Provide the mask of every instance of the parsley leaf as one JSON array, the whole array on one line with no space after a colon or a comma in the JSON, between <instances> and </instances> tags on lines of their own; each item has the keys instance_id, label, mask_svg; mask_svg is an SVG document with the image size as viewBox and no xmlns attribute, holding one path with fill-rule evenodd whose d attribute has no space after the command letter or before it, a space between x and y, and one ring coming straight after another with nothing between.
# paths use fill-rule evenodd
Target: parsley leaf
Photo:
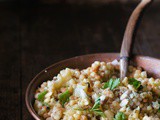
<instances>
[{"instance_id":1,"label":"parsley leaf","mask_svg":"<svg viewBox=\"0 0 160 120\"><path fill-rule=\"evenodd\" d=\"M141 84L142 83L134 78L130 78L129 80L129 84L133 85L134 88L137 89L140 87Z\"/></svg>"},{"instance_id":2,"label":"parsley leaf","mask_svg":"<svg viewBox=\"0 0 160 120\"><path fill-rule=\"evenodd\" d=\"M94 107L93 105L92 109L96 109L100 108L100 98L98 98L95 102Z\"/></svg>"},{"instance_id":3,"label":"parsley leaf","mask_svg":"<svg viewBox=\"0 0 160 120\"><path fill-rule=\"evenodd\" d=\"M89 112L91 111L88 109L78 108L74 108L74 110L82 111Z\"/></svg>"},{"instance_id":4,"label":"parsley leaf","mask_svg":"<svg viewBox=\"0 0 160 120\"><path fill-rule=\"evenodd\" d=\"M64 104L69 101L69 97L71 96L69 91L68 90L64 92L59 95L59 97L58 97L63 107L64 107Z\"/></svg>"},{"instance_id":5,"label":"parsley leaf","mask_svg":"<svg viewBox=\"0 0 160 120\"><path fill-rule=\"evenodd\" d=\"M45 89L44 91L38 94L38 100L40 101L44 101L44 98L47 93L47 91Z\"/></svg>"},{"instance_id":6,"label":"parsley leaf","mask_svg":"<svg viewBox=\"0 0 160 120\"><path fill-rule=\"evenodd\" d=\"M122 112L118 112L115 116L114 120L126 120L126 117L124 113Z\"/></svg>"},{"instance_id":7,"label":"parsley leaf","mask_svg":"<svg viewBox=\"0 0 160 120\"><path fill-rule=\"evenodd\" d=\"M88 112L93 113L98 116L99 114L100 116L105 118L106 116L102 110L101 111L100 98L98 98L95 102L95 103L91 109L85 109L79 108L75 108L75 110L84 111Z\"/></svg>"},{"instance_id":8,"label":"parsley leaf","mask_svg":"<svg viewBox=\"0 0 160 120\"><path fill-rule=\"evenodd\" d=\"M94 115L99 115L104 118L106 117L106 116L103 111L98 109L94 109L93 112L96 114Z\"/></svg>"},{"instance_id":9,"label":"parsley leaf","mask_svg":"<svg viewBox=\"0 0 160 120\"><path fill-rule=\"evenodd\" d=\"M99 115L103 117L107 117L106 116L102 110L101 111L100 98L98 98L95 102L95 103L91 109L90 110L90 111L96 113L94 114Z\"/></svg>"},{"instance_id":10,"label":"parsley leaf","mask_svg":"<svg viewBox=\"0 0 160 120\"><path fill-rule=\"evenodd\" d=\"M110 90L112 90L117 87L120 83L120 79L118 78L111 78L107 83L106 81L103 87L102 86L103 89L110 88Z\"/></svg>"}]
</instances>

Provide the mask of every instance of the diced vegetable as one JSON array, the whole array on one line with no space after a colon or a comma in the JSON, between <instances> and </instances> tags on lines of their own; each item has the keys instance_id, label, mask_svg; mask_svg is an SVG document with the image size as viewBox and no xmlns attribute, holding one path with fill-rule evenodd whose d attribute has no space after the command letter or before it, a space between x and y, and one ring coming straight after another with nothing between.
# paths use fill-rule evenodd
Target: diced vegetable
<instances>
[{"instance_id":1,"label":"diced vegetable","mask_svg":"<svg viewBox=\"0 0 160 120\"><path fill-rule=\"evenodd\" d=\"M103 89L110 88L110 90L112 90L117 87L120 83L120 79L118 78L113 79L115 78L111 78L107 83L106 81L103 87L102 86Z\"/></svg>"},{"instance_id":2,"label":"diced vegetable","mask_svg":"<svg viewBox=\"0 0 160 120\"><path fill-rule=\"evenodd\" d=\"M124 113L122 112L118 112L115 116L114 120L126 120L126 117Z\"/></svg>"},{"instance_id":3,"label":"diced vegetable","mask_svg":"<svg viewBox=\"0 0 160 120\"><path fill-rule=\"evenodd\" d=\"M141 82L135 79L135 78L131 78L129 79L129 83L131 86L132 84L134 88L137 89L141 86Z\"/></svg>"},{"instance_id":4,"label":"diced vegetable","mask_svg":"<svg viewBox=\"0 0 160 120\"><path fill-rule=\"evenodd\" d=\"M77 85L77 86L74 91L74 95L77 97L79 97L83 99L87 99L88 97L85 91L84 90L83 86L81 85Z\"/></svg>"},{"instance_id":5,"label":"diced vegetable","mask_svg":"<svg viewBox=\"0 0 160 120\"><path fill-rule=\"evenodd\" d=\"M45 89L43 92L39 93L38 98L39 101L43 102L44 100L44 98L47 93L47 91Z\"/></svg>"},{"instance_id":6,"label":"diced vegetable","mask_svg":"<svg viewBox=\"0 0 160 120\"><path fill-rule=\"evenodd\" d=\"M69 91L68 90L64 92L59 95L59 99L62 105L63 107L65 103L69 101L69 97L71 96Z\"/></svg>"},{"instance_id":7,"label":"diced vegetable","mask_svg":"<svg viewBox=\"0 0 160 120\"><path fill-rule=\"evenodd\" d=\"M90 111L96 113L94 114L99 115L103 117L106 117L104 113L101 109L100 100L100 98L98 98L95 102L94 106L92 107Z\"/></svg>"}]
</instances>

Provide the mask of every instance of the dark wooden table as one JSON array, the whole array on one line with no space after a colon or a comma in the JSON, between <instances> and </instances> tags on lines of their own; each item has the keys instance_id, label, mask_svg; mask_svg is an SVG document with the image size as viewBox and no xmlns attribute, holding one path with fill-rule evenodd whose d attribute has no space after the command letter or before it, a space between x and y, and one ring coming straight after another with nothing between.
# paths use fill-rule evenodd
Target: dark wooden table
<instances>
[{"instance_id":1,"label":"dark wooden table","mask_svg":"<svg viewBox=\"0 0 160 120\"><path fill-rule=\"evenodd\" d=\"M26 4L21 5L7 4L0 3L0 120L29 120L33 119L28 112L25 105L24 98L27 85L36 74L46 67L58 61L75 56L92 53L109 52L119 52L122 40L123 34L128 18L136 4L127 3L127 4L117 2L108 4L88 6L90 5L56 5ZM160 58L160 4L154 3L146 12L136 38L134 46L134 53L144 55Z\"/></svg>"}]
</instances>

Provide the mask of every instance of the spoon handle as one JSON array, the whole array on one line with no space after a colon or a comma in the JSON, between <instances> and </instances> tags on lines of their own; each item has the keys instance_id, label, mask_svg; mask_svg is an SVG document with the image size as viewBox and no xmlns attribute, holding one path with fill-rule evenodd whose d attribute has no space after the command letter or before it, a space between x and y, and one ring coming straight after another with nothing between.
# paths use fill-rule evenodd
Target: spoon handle
<instances>
[{"instance_id":1,"label":"spoon handle","mask_svg":"<svg viewBox=\"0 0 160 120\"><path fill-rule=\"evenodd\" d=\"M131 46L134 32L135 32L135 29L137 24L142 12L147 5L153 1L151 0L141 0L141 1L135 9L129 19L124 35L122 44L121 48L120 57L120 76L121 80L125 78L123 77L126 77L128 65L128 61L130 53Z\"/></svg>"}]
</instances>

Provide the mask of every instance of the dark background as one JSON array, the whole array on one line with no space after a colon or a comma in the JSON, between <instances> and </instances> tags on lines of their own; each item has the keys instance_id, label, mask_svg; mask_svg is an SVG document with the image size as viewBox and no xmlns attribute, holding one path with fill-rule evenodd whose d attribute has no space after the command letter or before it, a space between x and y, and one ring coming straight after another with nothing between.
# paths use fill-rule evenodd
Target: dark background
<instances>
[{"instance_id":1,"label":"dark background","mask_svg":"<svg viewBox=\"0 0 160 120\"><path fill-rule=\"evenodd\" d=\"M121 1L117 0L102 0L98 1L86 0L63 0L33 1L3 1L0 2L0 120L28 120L33 119L27 111L24 100L25 92L27 85L36 74L46 67L58 61L68 58L84 54L106 52L119 52L126 24L131 13L139 1L133 1L127 2L124 0ZM157 0L146 11L137 34L134 46L134 53L144 55L160 58L160 2Z\"/></svg>"}]
</instances>

